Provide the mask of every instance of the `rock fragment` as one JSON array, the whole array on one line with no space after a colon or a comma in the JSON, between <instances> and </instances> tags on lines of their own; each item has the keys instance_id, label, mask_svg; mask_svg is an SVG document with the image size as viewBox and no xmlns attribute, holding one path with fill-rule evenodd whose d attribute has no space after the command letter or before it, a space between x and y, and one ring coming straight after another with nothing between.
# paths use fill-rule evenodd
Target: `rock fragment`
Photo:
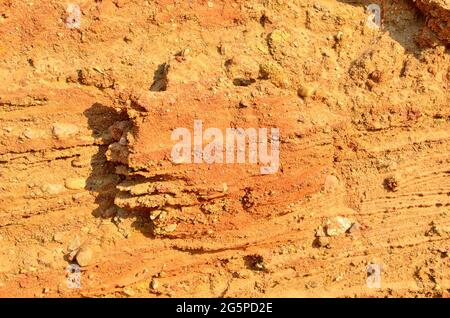
<instances>
[{"instance_id":1,"label":"rock fragment","mask_svg":"<svg viewBox=\"0 0 450 318\"><path fill-rule=\"evenodd\" d=\"M67 189L74 190L80 190L85 188L86 186L86 180L83 178L70 178L65 181L65 186Z\"/></svg>"},{"instance_id":2,"label":"rock fragment","mask_svg":"<svg viewBox=\"0 0 450 318\"><path fill-rule=\"evenodd\" d=\"M332 175L327 175L324 184L324 191L329 192L331 192L335 190L339 187L339 180L336 176Z\"/></svg>"},{"instance_id":3,"label":"rock fragment","mask_svg":"<svg viewBox=\"0 0 450 318\"><path fill-rule=\"evenodd\" d=\"M81 158L79 157L72 160L71 164L73 167L80 168L89 166L91 163L91 159L87 158Z\"/></svg>"},{"instance_id":4,"label":"rock fragment","mask_svg":"<svg viewBox=\"0 0 450 318\"><path fill-rule=\"evenodd\" d=\"M248 267L254 270L258 270L259 271L264 270L266 269L266 265L263 256L258 254L253 254L251 255L247 255L244 259L247 264Z\"/></svg>"},{"instance_id":5,"label":"rock fragment","mask_svg":"<svg viewBox=\"0 0 450 318\"><path fill-rule=\"evenodd\" d=\"M276 29L269 34L267 41L269 47L270 53L274 54L280 51L285 43L289 40L290 36L290 35L286 30L280 29Z\"/></svg>"},{"instance_id":6,"label":"rock fragment","mask_svg":"<svg viewBox=\"0 0 450 318\"><path fill-rule=\"evenodd\" d=\"M53 240L58 243L63 243L64 241L64 237L63 233L59 232L55 233L53 236Z\"/></svg>"},{"instance_id":7,"label":"rock fragment","mask_svg":"<svg viewBox=\"0 0 450 318\"><path fill-rule=\"evenodd\" d=\"M159 282L158 279L154 278L151 280L150 287L153 291L154 291L158 290L159 286Z\"/></svg>"},{"instance_id":8,"label":"rock fragment","mask_svg":"<svg viewBox=\"0 0 450 318\"><path fill-rule=\"evenodd\" d=\"M426 24L429 28L435 32L438 38L446 44L450 44L450 3L445 0L415 0L414 3L425 16L426 18Z\"/></svg>"},{"instance_id":9,"label":"rock fragment","mask_svg":"<svg viewBox=\"0 0 450 318\"><path fill-rule=\"evenodd\" d=\"M261 64L260 67L259 74L259 78L265 80L269 80L271 83L280 88L286 88L289 86L289 82L282 67L278 63L274 62L266 62L268 63Z\"/></svg>"},{"instance_id":10,"label":"rock fragment","mask_svg":"<svg viewBox=\"0 0 450 318\"><path fill-rule=\"evenodd\" d=\"M392 192L396 192L399 185L398 178L394 176L389 176L384 180L384 184L385 188Z\"/></svg>"},{"instance_id":11,"label":"rock fragment","mask_svg":"<svg viewBox=\"0 0 450 318\"><path fill-rule=\"evenodd\" d=\"M160 227L156 227L154 230L154 233L157 234L161 235L171 233L175 231L177 227L177 225L176 223L172 223L165 226Z\"/></svg>"},{"instance_id":12,"label":"rock fragment","mask_svg":"<svg viewBox=\"0 0 450 318\"><path fill-rule=\"evenodd\" d=\"M298 95L303 98L309 97L313 95L315 91L313 87L308 85L301 85L298 89Z\"/></svg>"},{"instance_id":13,"label":"rock fragment","mask_svg":"<svg viewBox=\"0 0 450 318\"><path fill-rule=\"evenodd\" d=\"M355 224L354 222L348 230L348 233L354 233L360 230L361 229L361 225L359 223L355 222Z\"/></svg>"},{"instance_id":14,"label":"rock fragment","mask_svg":"<svg viewBox=\"0 0 450 318\"><path fill-rule=\"evenodd\" d=\"M79 236L77 235L72 239L67 248L68 253L67 258L71 263L74 260L77 253L81 245L81 242Z\"/></svg>"},{"instance_id":15,"label":"rock fragment","mask_svg":"<svg viewBox=\"0 0 450 318\"><path fill-rule=\"evenodd\" d=\"M314 242L317 247L321 247L330 248L330 241L329 237L324 236L320 236L316 238L315 242Z\"/></svg>"},{"instance_id":16,"label":"rock fragment","mask_svg":"<svg viewBox=\"0 0 450 318\"><path fill-rule=\"evenodd\" d=\"M66 23L66 27L70 29L80 29L81 25L81 12L80 7L76 4L69 3L67 7L66 12L67 12Z\"/></svg>"}]
</instances>

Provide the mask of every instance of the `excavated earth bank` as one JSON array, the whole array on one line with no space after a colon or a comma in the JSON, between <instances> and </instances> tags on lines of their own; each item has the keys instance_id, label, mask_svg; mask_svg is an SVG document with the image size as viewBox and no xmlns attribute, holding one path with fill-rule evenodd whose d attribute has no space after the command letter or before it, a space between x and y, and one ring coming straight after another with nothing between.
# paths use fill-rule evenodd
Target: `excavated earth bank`
<instances>
[{"instance_id":1,"label":"excavated earth bank","mask_svg":"<svg viewBox=\"0 0 450 318\"><path fill-rule=\"evenodd\" d=\"M0 5L0 244L0 297L378 297L450 297L450 55L450 9L448 0L380 1L381 28L369 28L367 8L371 1L300 0L202 1L138 1L129 0L77 1L81 14L78 28L69 1L1 1ZM204 128L279 128L280 162L276 174L261 174L262 162L237 164L173 163L171 132L182 126L193 132L194 120L201 120ZM68 264L80 264L80 289L68 285ZM374 288L369 283L373 278L367 267L381 269L381 286Z\"/></svg>"}]
</instances>

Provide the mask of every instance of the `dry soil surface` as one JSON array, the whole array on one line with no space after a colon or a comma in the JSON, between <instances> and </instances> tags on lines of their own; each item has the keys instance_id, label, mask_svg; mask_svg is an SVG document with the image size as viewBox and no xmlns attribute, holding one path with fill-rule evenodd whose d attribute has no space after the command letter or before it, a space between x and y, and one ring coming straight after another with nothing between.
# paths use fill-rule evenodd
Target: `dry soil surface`
<instances>
[{"instance_id":1,"label":"dry soil surface","mask_svg":"<svg viewBox=\"0 0 450 318\"><path fill-rule=\"evenodd\" d=\"M450 64L450 6L448 0L385 0L377 3L381 9L381 28L369 27L366 8L372 1L299 0L201 1L79 0L80 26L70 1L0 0L0 297L450 297ZM204 127L280 128L280 165L276 174L261 174L261 164L175 164L169 159L172 147L171 132L179 126L192 130L194 119L202 120ZM68 285L68 264L80 264L81 288ZM377 273L368 272L368 267L381 269L381 286L370 285Z\"/></svg>"}]
</instances>

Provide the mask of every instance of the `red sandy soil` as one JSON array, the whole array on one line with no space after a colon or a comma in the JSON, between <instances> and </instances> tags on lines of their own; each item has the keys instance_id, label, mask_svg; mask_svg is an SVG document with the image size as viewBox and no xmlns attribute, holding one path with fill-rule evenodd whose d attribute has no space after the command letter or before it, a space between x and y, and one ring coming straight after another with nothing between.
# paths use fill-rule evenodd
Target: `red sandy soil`
<instances>
[{"instance_id":1,"label":"red sandy soil","mask_svg":"<svg viewBox=\"0 0 450 318\"><path fill-rule=\"evenodd\" d=\"M81 29L67 29L67 1L4 1L0 1L0 245L0 297L450 297L450 107L449 4L448 0L382 1L382 28L369 29L365 9L369 1L302 0L292 1L136 1L128 0L78 1L81 12ZM228 128L275 127L280 129L280 166L276 174L261 175L260 164L174 164L170 159L172 130L180 126L192 130L195 118L203 121L204 127ZM81 264L81 288L69 288L67 266L72 262ZM369 288L366 282L369 263L381 266L381 288Z\"/></svg>"}]
</instances>

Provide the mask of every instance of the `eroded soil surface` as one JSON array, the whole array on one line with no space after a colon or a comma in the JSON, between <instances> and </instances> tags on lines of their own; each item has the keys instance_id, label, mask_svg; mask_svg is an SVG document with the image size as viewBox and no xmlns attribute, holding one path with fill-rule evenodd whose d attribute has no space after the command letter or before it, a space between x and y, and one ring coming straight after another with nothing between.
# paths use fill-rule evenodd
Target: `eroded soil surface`
<instances>
[{"instance_id":1,"label":"eroded soil surface","mask_svg":"<svg viewBox=\"0 0 450 318\"><path fill-rule=\"evenodd\" d=\"M381 1L381 28L368 27L368 1L303 0L197 1L79 0L81 25L76 23L70 1L0 1L0 280L0 297L367 297L450 297L450 60L450 9L449 0ZM173 164L170 158L172 146L171 131L180 126L192 130L195 119L223 131L229 127L275 127L280 129L280 165L277 173L262 175L259 164ZM81 288L68 285L68 264L81 265ZM371 288L372 275L367 268L381 268L381 287Z\"/></svg>"}]
</instances>

